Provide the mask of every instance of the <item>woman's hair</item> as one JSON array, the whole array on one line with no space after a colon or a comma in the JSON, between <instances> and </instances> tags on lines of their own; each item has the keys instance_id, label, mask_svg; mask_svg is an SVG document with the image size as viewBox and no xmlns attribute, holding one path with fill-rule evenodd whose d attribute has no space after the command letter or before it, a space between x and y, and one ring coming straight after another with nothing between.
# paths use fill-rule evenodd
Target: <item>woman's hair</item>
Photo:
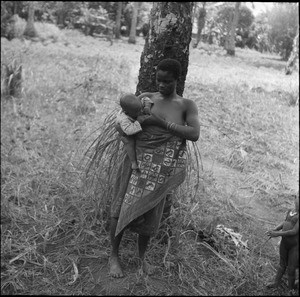
<instances>
[{"instance_id":1,"label":"woman's hair","mask_svg":"<svg viewBox=\"0 0 300 297\"><path fill-rule=\"evenodd\" d=\"M178 60L167 58L169 59L165 59L161 61L160 61L157 67L157 71L159 70L171 72L176 80L178 80L181 74L181 65Z\"/></svg>"}]
</instances>

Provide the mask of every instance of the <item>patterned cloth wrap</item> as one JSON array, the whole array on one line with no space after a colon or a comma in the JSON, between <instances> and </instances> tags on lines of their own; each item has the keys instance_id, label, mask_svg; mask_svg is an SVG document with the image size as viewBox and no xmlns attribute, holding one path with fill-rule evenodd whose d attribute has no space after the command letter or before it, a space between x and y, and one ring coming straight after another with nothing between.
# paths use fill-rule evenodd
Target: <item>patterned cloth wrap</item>
<instances>
[{"instance_id":1,"label":"patterned cloth wrap","mask_svg":"<svg viewBox=\"0 0 300 297\"><path fill-rule=\"evenodd\" d=\"M146 126L142 131L136 135L136 141L137 159L140 171L132 171L128 156L124 154L124 158L120 165L116 179L113 198L111 205L111 216L118 219L118 224L116 230L115 236L128 226L131 230L143 235L153 236L157 232L163 211L166 195L174 190L184 181L186 173L187 154L186 147L186 140L180 138L171 134L165 129L155 126Z\"/></svg>"}]
</instances>

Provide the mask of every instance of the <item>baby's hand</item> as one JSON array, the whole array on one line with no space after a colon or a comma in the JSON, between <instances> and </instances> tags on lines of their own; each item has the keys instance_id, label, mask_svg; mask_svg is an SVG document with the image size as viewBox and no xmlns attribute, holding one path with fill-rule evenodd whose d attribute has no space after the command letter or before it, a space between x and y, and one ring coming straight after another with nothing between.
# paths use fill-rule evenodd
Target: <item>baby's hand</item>
<instances>
[{"instance_id":1,"label":"baby's hand","mask_svg":"<svg viewBox=\"0 0 300 297\"><path fill-rule=\"evenodd\" d=\"M140 115L137 117L137 121L141 124L148 118L151 116L149 115Z\"/></svg>"},{"instance_id":2,"label":"baby's hand","mask_svg":"<svg viewBox=\"0 0 300 297\"><path fill-rule=\"evenodd\" d=\"M144 107L143 112L148 115L150 115L151 114L150 107Z\"/></svg>"},{"instance_id":3,"label":"baby's hand","mask_svg":"<svg viewBox=\"0 0 300 297\"><path fill-rule=\"evenodd\" d=\"M276 231L272 230L270 230L265 233L265 234L270 237L274 237L278 236Z\"/></svg>"}]
</instances>

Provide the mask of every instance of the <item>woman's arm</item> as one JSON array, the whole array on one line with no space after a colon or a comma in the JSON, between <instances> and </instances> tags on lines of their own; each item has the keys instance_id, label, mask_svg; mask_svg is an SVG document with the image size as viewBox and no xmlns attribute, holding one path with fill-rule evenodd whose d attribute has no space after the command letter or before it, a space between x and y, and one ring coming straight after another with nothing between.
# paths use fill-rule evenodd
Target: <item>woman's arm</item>
<instances>
[{"instance_id":1,"label":"woman's arm","mask_svg":"<svg viewBox=\"0 0 300 297\"><path fill-rule=\"evenodd\" d=\"M186 117L185 121L187 125L181 125L171 122L163 120L161 124L161 126L165 128L175 135L191 141L196 141L199 139L200 131L200 124L198 116L198 109L196 105L193 101L188 99L183 99L185 100L186 108L185 113Z\"/></svg>"},{"instance_id":2,"label":"woman's arm","mask_svg":"<svg viewBox=\"0 0 300 297\"><path fill-rule=\"evenodd\" d=\"M196 105L192 100L188 99L184 99L185 105L185 110L184 110L186 117L185 121L187 125L181 125L167 121L161 117L155 114L151 113L151 115L146 117L141 116L141 122L138 117L139 122L143 125L155 125L164 128L168 130L173 134L182 138L193 141L197 141L199 137L200 133L200 124L198 116L198 109ZM151 98L153 93L144 93L138 97L141 98L146 96Z\"/></svg>"},{"instance_id":3,"label":"woman's arm","mask_svg":"<svg viewBox=\"0 0 300 297\"><path fill-rule=\"evenodd\" d=\"M199 140L200 130L200 124L198 116L198 109L194 101L187 99L185 99L186 107L186 125L179 125L175 123L169 122L167 122L167 129L177 136L182 137L188 140L195 141Z\"/></svg>"}]
</instances>

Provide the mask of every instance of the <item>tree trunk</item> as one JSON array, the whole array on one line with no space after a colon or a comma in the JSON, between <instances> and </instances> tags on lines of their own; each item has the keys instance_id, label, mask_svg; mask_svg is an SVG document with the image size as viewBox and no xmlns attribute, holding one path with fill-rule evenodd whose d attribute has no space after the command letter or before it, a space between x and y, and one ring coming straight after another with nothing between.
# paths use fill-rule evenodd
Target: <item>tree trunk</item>
<instances>
[{"instance_id":1,"label":"tree trunk","mask_svg":"<svg viewBox=\"0 0 300 297\"><path fill-rule=\"evenodd\" d=\"M130 33L129 37L128 42L131 43L135 44L136 42L136 30L137 20L138 8L139 2L134 2L133 11L133 17L132 17Z\"/></svg>"},{"instance_id":2,"label":"tree trunk","mask_svg":"<svg viewBox=\"0 0 300 297\"><path fill-rule=\"evenodd\" d=\"M29 1L28 4L29 5L28 10L28 18L27 22L23 35L32 38L37 36L37 33L34 26L34 12L35 10L34 5L34 1Z\"/></svg>"},{"instance_id":3,"label":"tree trunk","mask_svg":"<svg viewBox=\"0 0 300 297\"><path fill-rule=\"evenodd\" d=\"M199 10L199 13L197 21L197 34L196 41L193 47L196 49L199 43L201 38L201 34L203 29L205 25L206 10L205 8L206 2L203 2L203 8L202 6Z\"/></svg>"},{"instance_id":4,"label":"tree trunk","mask_svg":"<svg viewBox=\"0 0 300 297\"><path fill-rule=\"evenodd\" d=\"M116 39L120 39L120 35L121 21L122 8L123 4L122 2L118 2L118 7L116 19L116 26L115 37Z\"/></svg>"},{"instance_id":5,"label":"tree trunk","mask_svg":"<svg viewBox=\"0 0 300 297\"><path fill-rule=\"evenodd\" d=\"M299 23L298 26L297 33L296 35L293 42L293 49L287 62L285 69L285 74L288 75L292 74L296 60L299 54Z\"/></svg>"},{"instance_id":6,"label":"tree trunk","mask_svg":"<svg viewBox=\"0 0 300 297\"><path fill-rule=\"evenodd\" d=\"M198 2L194 2L192 16L192 31L193 33L194 22L196 17L197 11L197 6Z\"/></svg>"},{"instance_id":7,"label":"tree trunk","mask_svg":"<svg viewBox=\"0 0 300 297\"><path fill-rule=\"evenodd\" d=\"M181 63L182 69L182 73L177 84L177 94L181 96L183 95L185 81L188 69L189 57L189 45L191 40L192 26L191 19L193 2L154 2L153 7L150 13L150 29L145 41L144 49L141 55L140 64L141 66L139 72L138 82L136 93L137 95L143 92L157 92L156 79L156 68L159 62L166 58L172 58L177 60Z\"/></svg>"},{"instance_id":8,"label":"tree trunk","mask_svg":"<svg viewBox=\"0 0 300 297\"><path fill-rule=\"evenodd\" d=\"M225 48L227 52L228 55L234 56L235 54L235 42L236 28L238 23L239 15L239 8L241 4L241 2L236 2L235 6L235 10L234 15L232 19L230 31L228 35L227 34L227 39L225 44Z\"/></svg>"}]
</instances>

